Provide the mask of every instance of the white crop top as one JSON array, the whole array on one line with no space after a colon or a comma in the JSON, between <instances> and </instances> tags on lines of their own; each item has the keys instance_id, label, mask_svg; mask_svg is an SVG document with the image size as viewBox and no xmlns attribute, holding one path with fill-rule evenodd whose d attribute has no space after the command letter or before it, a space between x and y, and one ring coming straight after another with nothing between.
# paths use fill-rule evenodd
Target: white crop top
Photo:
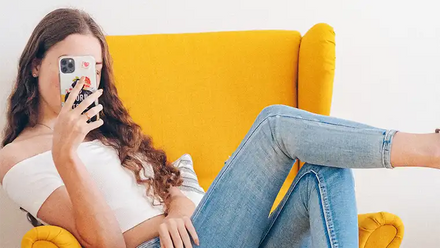
<instances>
[{"instance_id":1,"label":"white crop top","mask_svg":"<svg viewBox=\"0 0 440 248\"><path fill-rule=\"evenodd\" d=\"M153 206L151 198L146 196L146 187L137 183L133 172L123 167L115 149L105 145L99 140L81 143L78 149L78 154L97 186L102 192L107 203L114 213L122 231L124 232L143 222L153 217L164 213L164 206L155 199L155 206ZM37 213L47 198L58 188L64 184L53 162L51 151L47 151L24 160L18 163L9 170L5 175L3 181L3 188L11 199L34 216L37 217ZM181 188L182 193L192 200L197 207L203 195L192 190L187 191ZM153 175L151 165L145 167L147 175Z\"/></svg>"}]
</instances>

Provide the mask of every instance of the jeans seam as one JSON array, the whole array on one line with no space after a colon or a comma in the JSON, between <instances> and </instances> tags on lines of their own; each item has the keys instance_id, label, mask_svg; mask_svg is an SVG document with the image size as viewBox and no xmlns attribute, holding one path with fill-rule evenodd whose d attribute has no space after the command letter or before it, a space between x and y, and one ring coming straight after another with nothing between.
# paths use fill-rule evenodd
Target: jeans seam
<instances>
[{"instance_id":1,"label":"jeans seam","mask_svg":"<svg viewBox=\"0 0 440 248\"><path fill-rule=\"evenodd\" d=\"M321 205L323 208L324 219L329 237L329 241L332 248L339 248L335 233L334 226L329 207L326 191L325 184L323 187L319 186L320 193L321 199ZM311 173L313 173L318 181L318 185L322 185L319 174L312 169L306 172L305 172L300 176L295 184L291 186L284 199L279 205L280 209L274 217L267 230L261 240L259 246L261 245L267 236L277 219L285 205L287 201L290 197L293 191L297 185L303 178L305 176ZM324 192L321 190L324 189Z\"/></svg>"},{"instance_id":2,"label":"jeans seam","mask_svg":"<svg viewBox=\"0 0 440 248\"><path fill-rule=\"evenodd\" d=\"M323 208L324 217L327 230L329 237L330 244L332 248L337 248L339 247L336 236L335 231L333 220L330 209L330 205L328 201L328 198L327 191L325 183L321 182L322 181L320 175L316 172L312 170L316 177L317 178L320 192L321 200L321 204Z\"/></svg>"},{"instance_id":3,"label":"jeans seam","mask_svg":"<svg viewBox=\"0 0 440 248\"><path fill-rule=\"evenodd\" d=\"M319 120L310 119L296 116L294 115L287 115L280 113L282 114L276 114L269 116L272 117L278 115L280 116L293 118L299 120L303 120L313 122L321 123L330 125L337 126L347 127L355 129L363 129L365 128L355 127L357 126L346 125L338 123L332 123ZM371 129L375 129L374 126L373 128L369 128ZM366 128L364 129L369 129L367 128Z\"/></svg>"}]
</instances>

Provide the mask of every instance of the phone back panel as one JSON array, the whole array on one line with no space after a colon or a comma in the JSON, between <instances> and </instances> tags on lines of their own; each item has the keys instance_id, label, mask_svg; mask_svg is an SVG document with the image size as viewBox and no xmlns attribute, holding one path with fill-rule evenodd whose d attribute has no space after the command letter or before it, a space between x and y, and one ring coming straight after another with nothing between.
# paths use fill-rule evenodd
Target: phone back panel
<instances>
[{"instance_id":1,"label":"phone back panel","mask_svg":"<svg viewBox=\"0 0 440 248\"><path fill-rule=\"evenodd\" d=\"M69 96L71 91L82 76L86 76L84 88L81 91L74 103L72 107L74 108L84 100L90 94L97 90L96 73L96 62L93 56L60 56L58 63L60 82L60 87L61 103L62 107ZM67 59L74 63L74 71L72 72L66 73L62 71L62 67L66 67L66 64L63 65L61 64L63 59Z\"/></svg>"}]
</instances>

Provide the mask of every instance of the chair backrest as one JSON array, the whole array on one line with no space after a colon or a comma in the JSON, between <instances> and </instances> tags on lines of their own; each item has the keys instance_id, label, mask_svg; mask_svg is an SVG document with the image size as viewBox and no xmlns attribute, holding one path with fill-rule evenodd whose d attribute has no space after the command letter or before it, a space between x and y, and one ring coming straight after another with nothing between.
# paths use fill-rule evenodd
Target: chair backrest
<instances>
[{"instance_id":1,"label":"chair backrest","mask_svg":"<svg viewBox=\"0 0 440 248\"><path fill-rule=\"evenodd\" d=\"M266 106L273 104L283 104L298 107L298 87L303 87L305 91L311 86L298 84L298 69L304 71L304 80L311 78L325 64L315 59L304 63L304 67L316 64L319 68L302 69L298 59L317 52L309 48L310 52L300 53L301 34L297 31L275 30L239 31L175 34L136 35L126 36L106 36L113 59L118 91L120 96L136 122L141 125L145 133L152 136L155 146L163 149L167 152L170 162L187 152L192 156L201 186L206 190L221 169L228 158L237 147L251 126L259 112ZM329 111L331 93L326 86L324 100L310 101L309 97L323 92L319 86L324 81L328 82L328 78L319 78L309 84L318 90L309 94L304 94L304 105L322 112ZM332 32L331 26L321 25L320 30L324 27Z\"/></svg>"}]
</instances>

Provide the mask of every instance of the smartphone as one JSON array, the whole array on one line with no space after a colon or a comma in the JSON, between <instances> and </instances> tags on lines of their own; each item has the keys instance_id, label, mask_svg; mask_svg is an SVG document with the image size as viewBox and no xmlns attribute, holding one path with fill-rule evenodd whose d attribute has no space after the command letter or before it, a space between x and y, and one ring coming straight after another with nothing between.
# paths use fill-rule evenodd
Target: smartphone
<instances>
[{"instance_id":1,"label":"smartphone","mask_svg":"<svg viewBox=\"0 0 440 248\"><path fill-rule=\"evenodd\" d=\"M64 104L68 98L72 90L79 81L82 76L86 77L85 78L85 84L76 98L72 107L73 110L76 107L86 98L98 89L96 75L96 62L93 56L67 56L61 56L58 61L61 102L61 106L64 106ZM88 111L91 108L98 105L98 100L97 100L89 106L83 113ZM99 119L99 115L95 115L87 122L95 121Z\"/></svg>"}]
</instances>

